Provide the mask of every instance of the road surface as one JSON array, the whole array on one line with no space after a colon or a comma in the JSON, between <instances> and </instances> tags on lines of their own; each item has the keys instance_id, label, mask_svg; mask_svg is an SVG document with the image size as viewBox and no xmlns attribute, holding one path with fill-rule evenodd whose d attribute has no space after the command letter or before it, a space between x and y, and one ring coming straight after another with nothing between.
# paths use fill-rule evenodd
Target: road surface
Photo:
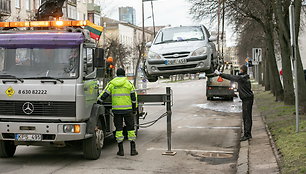
<instances>
[{"instance_id":1,"label":"road surface","mask_svg":"<svg viewBox=\"0 0 306 174\"><path fill-rule=\"evenodd\" d=\"M148 93L165 93L165 87L169 86L173 89L174 99L172 126L172 150L178 153L174 156L165 156L161 154L167 150L166 127L166 118L162 119L152 127L140 130L137 141L137 145L139 156L129 156L129 142L125 141L125 157L116 156L117 148L116 142L110 139L106 141L100 159L95 161L89 161L82 158L81 147L52 148L48 147L34 147L18 146L15 157L10 159L0 159L0 173L11 173L34 174L32 173L47 174L51 173L58 174L76 174L80 173L97 174L164 174L173 173L178 174L193 173L197 174L210 173L235 173L240 133L241 121L240 117L241 107L241 103L237 98L233 101L207 101L205 95L205 80L194 80L174 83L164 83L160 82L149 84L150 89ZM166 111L164 106L146 106L145 110L149 113L144 122L153 120L157 118Z\"/></svg>"}]
</instances>

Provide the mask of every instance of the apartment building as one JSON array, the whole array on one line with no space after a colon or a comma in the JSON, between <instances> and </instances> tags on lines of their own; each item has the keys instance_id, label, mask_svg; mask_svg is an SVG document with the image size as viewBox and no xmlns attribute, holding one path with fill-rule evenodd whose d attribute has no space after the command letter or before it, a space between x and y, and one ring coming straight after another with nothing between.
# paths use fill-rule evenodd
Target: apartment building
<instances>
[{"instance_id":1,"label":"apartment building","mask_svg":"<svg viewBox=\"0 0 306 174\"><path fill-rule=\"evenodd\" d=\"M0 21L16 21L33 20L40 6L45 0L0 0ZM101 15L100 5L98 0L67 0L63 7L63 11L64 15L61 19L68 20L90 20L96 24L100 25Z\"/></svg>"},{"instance_id":2,"label":"apartment building","mask_svg":"<svg viewBox=\"0 0 306 174\"><path fill-rule=\"evenodd\" d=\"M132 53L127 59L128 61L125 62L125 66L127 71L127 73L132 73L135 68L138 55L138 54L135 48L137 44L138 45L142 43L142 40L143 32L142 28L132 24L125 22L119 21L105 17L102 17L102 22L106 24L104 38L103 36L100 40L101 42L106 41L110 39L116 39L122 44L131 49ZM153 32L149 30L145 30L145 41L148 42L153 40Z\"/></svg>"}]
</instances>

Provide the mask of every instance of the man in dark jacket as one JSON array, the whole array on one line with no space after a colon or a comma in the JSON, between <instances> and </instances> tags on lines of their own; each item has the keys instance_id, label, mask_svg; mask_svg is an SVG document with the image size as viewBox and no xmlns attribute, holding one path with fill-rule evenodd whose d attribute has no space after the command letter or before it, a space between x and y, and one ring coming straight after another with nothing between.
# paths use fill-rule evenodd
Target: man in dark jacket
<instances>
[{"instance_id":1,"label":"man in dark jacket","mask_svg":"<svg viewBox=\"0 0 306 174\"><path fill-rule=\"evenodd\" d=\"M242 115L244 126L244 133L243 137L241 137L240 141L245 141L252 138L251 132L252 124L252 108L254 99L254 95L251 89L251 84L249 75L247 73L247 66L244 65L240 67L240 71L239 75L222 74L222 73L216 70L214 74L221 76L221 77L238 83L238 88L239 96L242 101Z\"/></svg>"}]
</instances>

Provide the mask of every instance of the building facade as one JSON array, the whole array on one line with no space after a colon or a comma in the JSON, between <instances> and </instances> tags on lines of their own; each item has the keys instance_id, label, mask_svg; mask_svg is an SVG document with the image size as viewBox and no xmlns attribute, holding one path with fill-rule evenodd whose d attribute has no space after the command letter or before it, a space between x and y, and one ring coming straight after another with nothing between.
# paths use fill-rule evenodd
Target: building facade
<instances>
[{"instance_id":1,"label":"building facade","mask_svg":"<svg viewBox=\"0 0 306 174\"><path fill-rule=\"evenodd\" d=\"M121 21L135 25L136 25L136 10L132 7L119 7L119 20Z\"/></svg>"},{"instance_id":2,"label":"building facade","mask_svg":"<svg viewBox=\"0 0 306 174\"><path fill-rule=\"evenodd\" d=\"M127 58L126 59L125 66L127 73L133 73L135 68L137 59L138 57L138 53L136 47L140 45L142 42L143 31L142 28L125 22L119 21L105 17L104 18L103 16L102 21L106 26L104 30L104 34L100 40L101 44L101 45L105 45L109 40L118 40L118 42L122 44L126 47L131 50L131 55ZM153 32L148 30L145 30L145 42L148 42L153 40Z\"/></svg>"}]
</instances>

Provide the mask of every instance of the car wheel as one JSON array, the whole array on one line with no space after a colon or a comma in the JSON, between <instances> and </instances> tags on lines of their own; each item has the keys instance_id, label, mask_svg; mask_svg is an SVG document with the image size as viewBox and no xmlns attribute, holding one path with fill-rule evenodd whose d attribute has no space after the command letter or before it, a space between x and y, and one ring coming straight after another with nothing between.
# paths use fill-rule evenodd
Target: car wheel
<instances>
[{"instance_id":1,"label":"car wheel","mask_svg":"<svg viewBox=\"0 0 306 174\"><path fill-rule=\"evenodd\" d=\"M154 76L150 76L149 78L148 76L148 81L151 82L156 82L158 79L158 77Z\"/></svg>"},{"instance_id":2,"label":"car wheel","mask_svg":"<svg viewBox=\"0 0 306 174\"><path fill-rule=\"evenodd\" d=\"M213 99L213 97L207 97L208 102L209 101Z\"/></svg>"}]
</instances>

